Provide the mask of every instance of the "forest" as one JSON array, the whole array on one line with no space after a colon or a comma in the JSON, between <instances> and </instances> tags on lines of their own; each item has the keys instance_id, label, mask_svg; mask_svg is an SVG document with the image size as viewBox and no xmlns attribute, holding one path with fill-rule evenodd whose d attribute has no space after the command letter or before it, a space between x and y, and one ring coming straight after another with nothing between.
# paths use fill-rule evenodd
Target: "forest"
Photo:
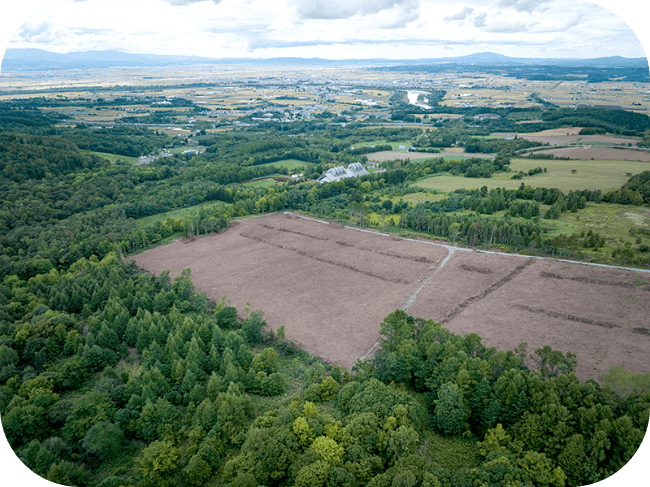
<instances>
[{"instance_id":1,"label":"forest","mask_svg":"<svg viewBox=\"0 0 650 487\"><path fill-rule=\"evenodd\" d=\"M285 339L282 326L274 333L265 324L263 310L234 309L225 297L216 303L194 288L190 268L172 280L167 273L153 277L125 260L129 255L178 237L198 237L228 227L235 218L287 209L364 224L364 214L374 212L397 218L400 228L470 246L501 244L505 249L580 258L580 249L604 245L597 233L572 239L547 236L545 224L564 212L582 211L587 203L650 204L650 171L635 175L619 190L609 193L538 188L458 190L440 199L417 203L391 201L416 191L408 185L424 176L439 173L483 179L509 169L509 155L522 141L493 142L495 158L396 160L381 163L384 171L325 185L301 180L267 188L241 184L260 177L289 174L287 169L267 163L295 158L305 162L305 176L316 177L329 166L364 160L364 150L351 150L355 144L407 140L420 136L421 128L363 128L297 123L292 130L309 136L295 137L258 127L212 133L200 141L207 149L202 155L178 154L141 165L103 159L97 152L125 155L148 154L176 143L171 137L141 128L92 129L86 126L57 127L57 119L38 110L9 108L1 113L13 120L0 135L0 410L4 434L23 463L40 476L64 485L115 487L180 485L281 486L409 486L413 487L578 486L595 482L616 473L636 452L647 430L650 395L647 378L614 368L601 382L577 380L575 355L545 347L529 351L525 343L510 351L484 347L478 334L455 335L435 321L396 310L381 322L381 349L372 360L359 361L351 371L330 365ZM638 265L650 265L648 253L622 251L613 258ZM620 123L620 130L642 130L636 119L600 117L604 124ZM164 213L187 209L177 218Z\"/></svg>"}]
</instances>

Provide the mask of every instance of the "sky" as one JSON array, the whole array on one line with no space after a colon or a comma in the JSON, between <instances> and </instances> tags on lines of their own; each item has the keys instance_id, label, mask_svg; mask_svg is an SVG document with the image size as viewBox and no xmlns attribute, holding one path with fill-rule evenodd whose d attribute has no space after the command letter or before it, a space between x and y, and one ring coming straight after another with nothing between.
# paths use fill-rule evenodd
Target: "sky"
<instances>
[{"instance_id":1,"label":"sky","mask_svg":"<svg viewBox=\"0 0 650 487\"><path fill-rule=\"evenodd\" d=\"M333 59L370 58L406 59L456 56L488 51L519 57L572 57L587 58L605 56L645 57L644 45L650 47L650 35L646 34L650 9L637 0L595 0L605 7L577 0L458 0L451 2L439 0L50 0L26 0L9 8L11 13L0 20L0 55L4 48L37 48L61 53L92 50L116 50L124 52L187 55L210 57L316 57Z\"/></svg>"}]
</instances>

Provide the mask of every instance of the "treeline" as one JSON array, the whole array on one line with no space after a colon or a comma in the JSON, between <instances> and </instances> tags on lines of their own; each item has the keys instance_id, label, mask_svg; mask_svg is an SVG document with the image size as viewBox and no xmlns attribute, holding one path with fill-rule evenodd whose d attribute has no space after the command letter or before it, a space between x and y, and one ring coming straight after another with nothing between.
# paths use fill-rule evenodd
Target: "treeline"
<instances>
[{"instance_id":1,"label":"treeline","mask_svg":"<svg viewBox=\"0 0 650 487\"><path fill-rule=\"evenodd\" d=\"M468 141L464 142L464 151L470 153L494 153L499 152L505 155L512 155L517 151L531 147L539 146L540 142L535 142L524 139L516 139L510 140L497 138L495 139L488 139L472 138Z\"/></svg>"},{"instance_id":2,"label":"treeline","mask_svg":"<svg viewBox=\"0 0 650 487\"><path fill-rule=\"evenodd\" d=\"M408 159L404 160L396 160L383 162L382 166L388 169L392 169L405 173L409 181L414 181L432 174L448 172L453 175L469 177L480 177L489 178L493 173L508 170L510 161L509 158L499 155L493 159L474 157L461 157L457 159L445 159L441 157L429 159L419 159L412 161Z\"/></svg>"},{"instance_id":3,"label":"treeline","mask_svg":"<svg viewBox=\"0 0 650 487\"><path fill-rule=\"evenodd\" d=\"M645 204L650 204L650 171L644 171L631 177L619 190L608 193L603 197L603 201L622 204L630 204L638 206Z\"/></svg>"},{"instance_id":4,"label":"treeline","mask_svg":"<svg viewBox=\"0 0 650 487\"><path fill-rule=\"evenodd\" d=\"M600 128L612 133L633 136L637 135L642 136L645 131L650 129L650 117L640 113L617 109L611 110L605 109L585 108L581 108L577 110L563 108L557 110L542 112L542 119L549 124L551 124L596 128Z\"/></svg>"}]
</instances>

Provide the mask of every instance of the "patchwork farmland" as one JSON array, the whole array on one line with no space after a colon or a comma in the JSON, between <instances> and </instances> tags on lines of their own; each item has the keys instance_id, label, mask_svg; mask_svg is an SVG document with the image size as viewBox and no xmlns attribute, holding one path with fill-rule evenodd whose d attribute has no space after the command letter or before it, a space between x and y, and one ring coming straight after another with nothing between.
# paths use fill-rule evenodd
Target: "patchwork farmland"
<instances>
[{"instance_id":1,"label":"patchwork farmland","mask_svg":"<svg viewBox=\"0 0 650 487\"><path fill-rule=\"evenodd\" d=\"M382 235L299 217L293 214L276 214L270 216L239 221L220 234L194 240L182 239L144 252L132 258L138 265L157 275L168 269L172 278L191 267L193 283L215 301L225 295L240 311L249 303L252 310L262 310L268 325L275 330L284 324L287 338L302 345L305 349L335 364L351 367L359 357L370 356L377 349L381 319L401 307L414 316L435 319L456 334L479 333L485 345L507 351L526 341L529 353L545 345L578 355L577 375L583 380L596 377L616 364L634 372L650 372L646 357L650 349L650 329L647 306L650 293L650 276L637 272L516 256L476 252L392 236Z\"/></svg>"}]
</instances>

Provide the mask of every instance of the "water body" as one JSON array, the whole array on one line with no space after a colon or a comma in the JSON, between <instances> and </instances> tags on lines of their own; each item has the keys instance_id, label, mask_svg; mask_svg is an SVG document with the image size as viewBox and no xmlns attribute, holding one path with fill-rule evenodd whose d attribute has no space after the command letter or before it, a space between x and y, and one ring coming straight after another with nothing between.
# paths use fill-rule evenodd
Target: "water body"
<instances>
[{"instance_id":1,"label":"water body","mask_svg":"<svg viewBox=\"0 0 650 487\"><path fill-rule=\"evenodd\" d=\"M407 91L407 95L409 103L413 105L418 106L424 109L431 109L432 107L427 104L418 102L418 96L421 94L430 94L430 92L422 91Z\"/></svg>"}]
</instances>

